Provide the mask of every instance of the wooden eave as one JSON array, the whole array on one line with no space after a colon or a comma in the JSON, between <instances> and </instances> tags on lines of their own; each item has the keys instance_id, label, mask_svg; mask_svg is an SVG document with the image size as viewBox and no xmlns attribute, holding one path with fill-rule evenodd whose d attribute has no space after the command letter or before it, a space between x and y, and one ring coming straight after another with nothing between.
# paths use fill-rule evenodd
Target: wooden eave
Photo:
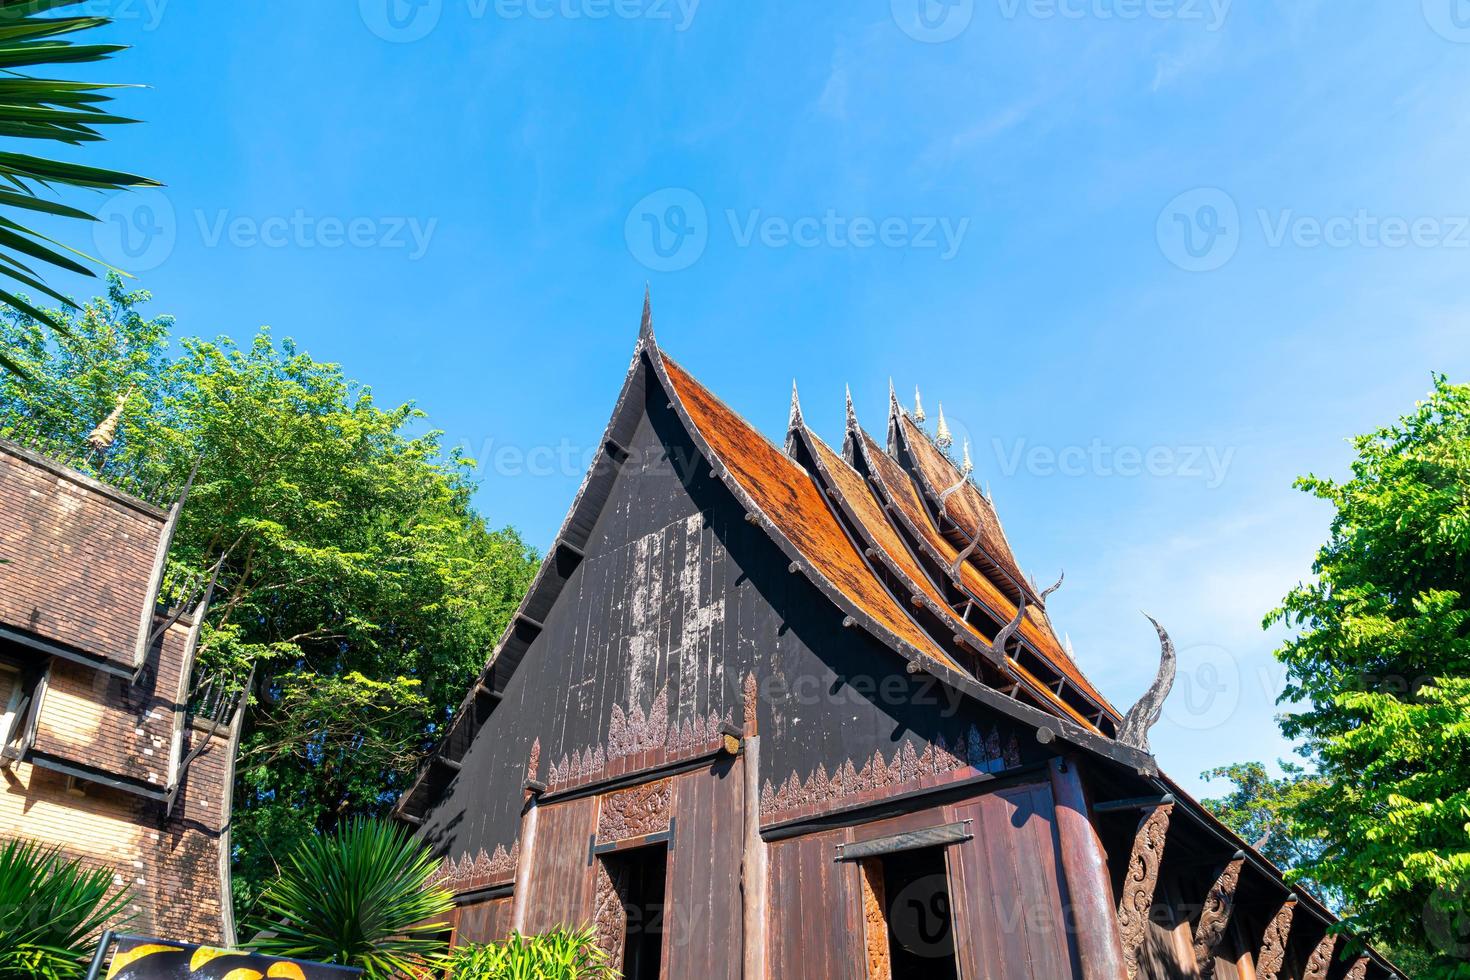
<instances>
[{"instance_id":1,"label":"wooden eave","mask_svg":"<svg viewBox=\"0 0 1470 980\"><path fill-rule=\"evenodd\" d=\"M970 563L960 562L958 578L952 573L959 553L941 534L930 517L908 472L851 419L845 443L853 450L855 466L869 475L869 482L888 515L920 553L926 564L968 596L985 614L1002 624L1015 617L1016 605ZM1065 681L1070 707L1087 715L1093 714L1116 725L1122 716L1070 660L1045 625L1034 620L1030 614L1036 607L1030 605L1017 635L1026 651L1040 663L1047 665ZM1038 684L1051 690L1034 672L1012 659L1012 664Z\"/></svg>"},{"instance_id":2,"label":"wooden eave","mask_svg":"<svg viewBox=\"0 0 1470 980\"><path fill-rule=\"evenodd\" d=\"M878 563L901 585L903 593L922 603L943 626L945 632L986 661L1008 681L1008 687L1025 689L1039 704L1054 712L1059 711L1100 735L1105 735L1091 720L1011 658L996 655L990 640L972 623L956 615L947 600L938 591L930 576L924 572L883 510L866 479L804 425L793 434L813 464L827 494L860 537L865 556Z\"/></svg>"}]
</instances>

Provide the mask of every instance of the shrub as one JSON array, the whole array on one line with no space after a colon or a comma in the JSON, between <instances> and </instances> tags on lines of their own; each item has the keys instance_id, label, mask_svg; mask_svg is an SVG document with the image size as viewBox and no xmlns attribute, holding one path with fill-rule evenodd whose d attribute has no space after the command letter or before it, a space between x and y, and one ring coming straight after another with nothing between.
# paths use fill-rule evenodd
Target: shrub
<instances>
[{"instance_id":1,"label":"shrub","mask_svg":"<svg viewBox=\"0 0 1470 980\"><path fill-rule=\"evenodd\" d=\"M12 839L0 845L0 977L34 977L46 980L68 980L83 977L96 948L100 933L109 922L115 924L130 898L127 888L113 890L113 874L107 870L85 868L78 860L64 860L56 849Z\"/></svg>"},{"instance_id":2,"label":"shrub","mask_svg":"<svg viewBox=\"0 0 1470 980\"><path fill-rule=\"evenodd\" d=\"M616 980L620 973L609 963L607 954L597 945L591 928L579 930L559 930L537 936L511 935L505 942L482 945L474 944L457 947L451 952L449 976L452 980Z\"/></svg>"}]
</instances>

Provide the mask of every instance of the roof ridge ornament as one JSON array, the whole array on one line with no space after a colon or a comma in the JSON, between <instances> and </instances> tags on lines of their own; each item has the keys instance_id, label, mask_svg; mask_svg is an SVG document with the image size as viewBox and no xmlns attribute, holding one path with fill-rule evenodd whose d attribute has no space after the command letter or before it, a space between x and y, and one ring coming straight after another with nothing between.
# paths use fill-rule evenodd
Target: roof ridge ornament
<instances>
[{"instance_id":1,"label":"roof ridge ornament","mask_svg":"<svg viewBox=\"0 0 1470 980\"><path fill-rule=\"evenodd\" d=\"M845 385L845 420L848 428L854 430L858 427L850 385Z\"/></svg>"},{"instance_id":2,"label":"roof ridge ornament","mask_svg":"<svg viewBox=\"0 0 1470 980\"><path fill-rule=\"evenodd\" d=\"M791 398L785 446L785 452L788 457L795 458L797 449L798 433L804 426L803 414L800 405L796 379L793 378Z\"/></svg>"},{"instance_id":3,"label":"roof ridge ornament","mask_svg":"<svg viewBox=\"0 0 1470 980\"><path fill-rule=\"evenodd\" d=\"M928 419L923 408L919 388L916 384L915 391L915 407L911 417L921 425ZM942 416L942 405L941 407L941 418Z\"/></svg>"},{"instance_id":4,"label":"roof ridge ornament","mask_svg":"<svg viewBox=\"0 0 1470 980\"><path fill-rule=\"evenodd\" d=\"M1015 618L1000 628L991 644L993 650L1004 659L1006 655L1006 647L1013 636L1019 629L1024 619L1027 607L1024 593L1021 594Z\"/></svg>"},{"instance_id":5,"label":"roof ridge ornament","mask_svg":"<svg viewBox=\"0 0 1470 980\"><path fill-rule=\"evenodd\" d=\"M1060 573L1057 581L1051 586L1046 589L1041 591L1039 596L1041 605L1044 608L1048 597L1062 586L1065 576L1064 568Z\"/></svg>"},{"instance_id":6,"label":"roof ridge ornament","mask_svg":"<svg viewBox=\"0 0 1470 980\"><path fill-rule=\"evenodd\" d=\"M938 409L938 419L934 441L936 446L947 455L954 441L944 414L942 403L940 401Z\"/></svg>"},{"instance_id":7,"label":"roof ridge ornament","mask_svg":"<svg viewBox=\"0 0 1470 980\"><path fill-rule=\"evenodd\" d=\"M1177 658L1173 644L1165 629L1151 616L1144 614L1157 630L1161 646L1161 660L1155 680L1134 706L1127 712L1117 730L1117 741L1152 755L1148 737L1149 731L1160 718L1164 702L1172 689L1177 669Z\"/></svg>"},{"instance_id":8,"label":"roof ridge ornament","mask_svg":"<svg viewBox=\"0 0 1470 980\"><path fill-rule=\"evenodd\" d=\"M654 341L653 324L651 308L651 286L646 282L645 287L645 293L639 335L639 343L650 343Z\"/></svg>"},{"instance_id":9,"label":"roof ridge ornament","mask_svg":"<svg viewBox=\"0 0 1470 980\"><path fill-rule=\"evenodd\" d=\"M974 472L974 466L971 457L969 440L966 436L962 443L963 449L961 469L962 474L967 478Z\"/></svg>"},{"instance_id":10,"label":"roof ridge ornament","mask_svg":"<svg viewBox=\"0 0 1470 980\"><path fill-rule=\"evenodd\" d=\"M109 449L114 445L120 427L121 417L125 407L136 389L130 386L126 392L116 396L114 407L109 413L86 437L86 442L92 451L104 457Z\"/></svg>"}]
</instances>

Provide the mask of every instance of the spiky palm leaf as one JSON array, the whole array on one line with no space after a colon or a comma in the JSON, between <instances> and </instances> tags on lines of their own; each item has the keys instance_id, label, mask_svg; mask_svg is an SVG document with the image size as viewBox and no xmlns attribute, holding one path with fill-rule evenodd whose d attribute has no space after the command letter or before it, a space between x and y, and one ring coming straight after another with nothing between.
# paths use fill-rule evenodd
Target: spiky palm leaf
<instances>
[{"instance_id":1,"label":"spiky palm leaf","mask_svg":"<svg viewBox=\"0 0 1470 980\"><path fill-rule=\"evenodd\" d=\"M127 86L51 79L32 74L48 66L100 61L127 47L119 44L77 44L64 36L110 24L109 17L57 14L58 9L78 6L77 0L0 0L0 137L58 142L76 146L105 139L98 127L137 121L112 114L105 106L111 99L108 90ZM160 186L156 181L131 174L69 163L31 154L0 151L0 212L6 209L91 221L96 218L83 210L43 197L61 186L116 191L128 187ZM0 277L14 281L0 287L0 301L65 334L66 327L14 291L16 283L74 309L75 303L44 283L43 269L60 269L91 277L96 274L88 264L104 264L0 213ZM24 369L6 352L0 349L0 367L24 375Z\"/></svg>"},{"instance_id":2,"label":"spiky palm leaf","mask_svg":"<svg viewBox=\"0 0 1470 980\"><path fill-rule=\"evenodd\" d=\"M103 927L117 921L129 898L126 889L113 889L113 874L103 869L88 869L76 861L65 861L56 850L26 841L11 840L0 844L0 977L23 976L60 980L83 977Z\"/></svg>"},{"instance_id":3,"label":"spiky palm leaf","mask_svg":"<svg viewBox=\"0 0 1470 980\"><path fill-rule=\"evenodd\" d=\"M310 837L298 847L259 898L250 926L259 933L246 945L265 954L362 967L368 980L404 975L417 976L442 968L445 944L440 935L449 927L443 918L453 907L449 892L428 884L438 865L426 847L397 826L378 820L356 819L345 824L333 834Z\"/></svg>"}]
</instances>

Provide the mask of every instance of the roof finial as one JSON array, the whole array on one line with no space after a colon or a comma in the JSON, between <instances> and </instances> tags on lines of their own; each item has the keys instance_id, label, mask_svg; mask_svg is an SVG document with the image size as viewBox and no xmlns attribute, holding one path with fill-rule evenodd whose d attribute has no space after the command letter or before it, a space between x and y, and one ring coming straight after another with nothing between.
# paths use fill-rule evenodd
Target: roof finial
<instances>
[{"instance_id":1,"label":"roof finial","mask_svg":"<svg viewBox=\"0 0 1470 980\"><path fill-rule=\"evenodd\" d=\"M846 423L849 428L857 428L857 423L850 385L845 385L845 401Z\"/></svg>"},{"instance_id":2,"label":"roof finial","mask_svg":"<svg viewBox=\"0 0 1470 980\"><path fill-rule=\"evenodd\" d=\"M803 418L799 402L799 398L796 379L793 379L788 426L788 432L794 430L803 425Z\"/></svg>"},{"instance_id":3,"label":"roof finial","mask_svg":"<svg viewBox=\"0 0 1470 980\"><path fill-rule=\"evenodd\" d=\"M953 445L953 438L945 418L941 401L939 405L938 419L934 444L943 451L947 451Z\"/></svg>"},{"instance_id":4,"label":"roof finial","mask_svg":"<svg viewBox=\"0 0 1470 980\"><path fill-rule=\"evenodd\" d=\"M963 459L961 467L962 474L968 477L974 470L970 452L970 445L967 437L963 442Z\"/></svg>"},{"instance_id":5,"label":"roof finial","mask_svg":"<svg viewBox=\"0 0 1470 980\"><path fill-rule=\"evenodd\" d=\"M651 308L651 286L646 282L645 287L645 294L639 336L640 340L653 340L653 328Z\"/></svg>"},{"instance_id":6,"label":"roof finial","mask_svg":"<svg viewBox=\"0 0 1470 980\"><path fill-rule=\"evenodd\" d=\"M890 418L896 417L902 413L902 408L897 398L894 383L891 375L889 379L890 413Z\"/></svg>"},{"instance_id":7,"label":"roof finial","mask_svg":"<svg viewBox=\"0 0 1470 980\"><path fill-rule=\"evenodd\" d=\"M130 387L127 392L116 397L115 405L107 417L90 432L86 440L92 450L103 455L115 443L123 411L134 390Z\"/></svg>"},{"instance_id":8,"label":"roof finial","mask_svg":"<svg viewBox=\"0 0 1470 980\"><path fill-rule=\"evenodd\" d=\"M914 420L921 424L925 422L927 417L922 406L920 391L916 384L915 393L915 407L913 415Z\"/></svg>"}]
</instances>

